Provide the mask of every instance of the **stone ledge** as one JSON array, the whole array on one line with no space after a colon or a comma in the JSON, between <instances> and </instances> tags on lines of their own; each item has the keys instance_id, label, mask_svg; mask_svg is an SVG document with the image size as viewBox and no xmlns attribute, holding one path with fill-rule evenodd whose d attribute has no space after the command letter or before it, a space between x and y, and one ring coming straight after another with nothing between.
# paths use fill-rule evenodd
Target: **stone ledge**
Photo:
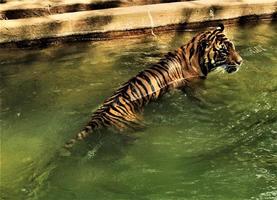
<instances>
[{"instance_id":1,"label":"stone ledge","mask_svg":"<svg viewBox=\"0 0 277 200\"><path fill-rule=\"evenodd\" d=\"M277 1L253 1L210 3L214 1L192 1L190 2L183 2L164 4L137 6L88 11L52 15L45 17L30 18L13 20L0 20L0 46L7 46L8 44L25 43L35 44L35 41L44 40L53 42L70 38L73 40L83 40L84 38L94 40L104 39L140 33L151 33L151 30L158 31L172 29L189 28L188 24L202 25L208 22L227 21L234 20L238 22L241 20L252 20L268 19L272 17L276 19Z\"/></svg>"}]
</instances>

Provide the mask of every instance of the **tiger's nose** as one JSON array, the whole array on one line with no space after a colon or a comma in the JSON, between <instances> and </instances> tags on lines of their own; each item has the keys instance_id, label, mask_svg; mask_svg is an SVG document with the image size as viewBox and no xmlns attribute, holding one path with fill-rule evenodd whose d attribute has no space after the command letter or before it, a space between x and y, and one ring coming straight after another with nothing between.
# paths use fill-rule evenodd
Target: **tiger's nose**
<instances>
[{"instance_id":1,"label":"tiger's nose","mask_svg":"<svg viewBox=\"0 0 277 200\"><path fill-rule=\"evenodd\" d=\"M237 60L236 58L236 62L235 60L236 64L241 65L243 61L243 60L240 56Z\"/></svg>"}]
</instances>

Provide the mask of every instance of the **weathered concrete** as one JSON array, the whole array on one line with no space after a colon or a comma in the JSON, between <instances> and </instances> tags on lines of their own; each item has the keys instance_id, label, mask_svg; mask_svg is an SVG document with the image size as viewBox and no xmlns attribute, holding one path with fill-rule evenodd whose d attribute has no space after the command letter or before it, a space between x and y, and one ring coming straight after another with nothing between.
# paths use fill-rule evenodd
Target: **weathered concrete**
<instances>
[{"instance_id":1,"label":"weathered concrete","mask_svg":"<svg viewBox=\"0 0 277 200\"><path fill-rule=\"evenodd\" d=\"M61 0L57 1L49 0L27 0L23 1L13 1L5 3L0 6L0 17L3 19L16 19L34 17L46 16L56 14L60 14L70 12L74 12L90 10L104 9L111 8L128 6L127 2L123 0Z\"/></svg>"},{"instance_id":2,"label":"weathered concrete","mask_svg":"<svg viewBox=\"0 0 277 200\"><path fill-rule=\"evenodd\" d=\"M252 19L258 20L261 19L268 19L272 17L276 18L277 2L272 0L258 1L243 0L238 2L226 2L216 3L213 1L201 1L181 2L175 3L148 5L127 7L69 13L51 15L44 17L29 18L12 20L0 20L0 46L9 46L9 44L31 45L41 41L49 43L61 40L84 39L96 40L133 34L147 32L149 33L165 29L191 27L188 25L200 25L209 22L226 20L239 22Z\"/></svg>"},{"instance_id":3,"label":"weathered concrete","mask_svg":"<svg viewBox=\"0 0 277 200\"><path fill-rule=\"evenodd\" d=\"M45 16L70 12L74 12L91 10L95 10L111 8L133 6L144 5L164 3L184 1L191 1L189 0L130 0L42 0L26 0L22 1L10 1L0 6L0 19L14 19L34 17Z\"/></svg>"}]
</instances>

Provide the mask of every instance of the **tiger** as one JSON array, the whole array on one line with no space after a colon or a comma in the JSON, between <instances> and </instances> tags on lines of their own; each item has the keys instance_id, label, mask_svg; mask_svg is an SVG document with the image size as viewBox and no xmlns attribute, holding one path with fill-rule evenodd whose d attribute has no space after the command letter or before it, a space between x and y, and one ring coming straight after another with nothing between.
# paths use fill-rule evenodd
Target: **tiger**
<instances>
[{"instance_id":1,"label":"tiger","mask_svg":"<svg viewBox=\"0 0 277 200\"><path fill-rule=\"evenodd\" d=\"M196 34L187 44L183 45L173 52L167 53L159 62L140 72L135 76L123 84L108 98L104 102L92 115L90 119L82 130L63 146L67 149L72 148L77 141L84 140L96 130L105 127L113 127L120 131L130 127L135 126L139 123L140 113L146 105L158 99L166 93L174 89L181 89L187 86L191 81L199 79L205 79L209 73L217 68L221 67L228 73L236 72L242 64L242 58L236 50L234 44L225 36L223 23L217 26Z\"/></svg>"}]
</instances>

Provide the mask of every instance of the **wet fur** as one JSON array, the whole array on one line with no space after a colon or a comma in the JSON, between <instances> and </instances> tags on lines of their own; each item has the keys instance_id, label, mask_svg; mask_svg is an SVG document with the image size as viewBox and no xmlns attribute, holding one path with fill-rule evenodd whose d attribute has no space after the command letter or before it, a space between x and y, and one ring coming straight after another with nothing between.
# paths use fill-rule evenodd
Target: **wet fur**
<instances>
[{"instance_id":1,"label":"wet fur","mask_svg":"<svg viewBox=\"0 0 277 200\"><path fill-rule=\"evenodd\" d=\"M170 52L156 64L140 72L134 77L127 81L92 114L91 118L83 129L72 139L66 143L65 148L70 148L78 141L85 139L96 129L104 127L114 127L120 131L127 128L131 128L141 125L140 114L143 108L149 103L158 99L167 92L173 89L182 89L189 87L189 83L193 82L200 79L205 79L209 73L218 67L223 67L229 73L234 72L241 63L242 59L236 51L232 42L223 34L224 26L220 26L198 34L191 39L187 44L182 46L173 52Z\"/></svg>"}]
</instances>

